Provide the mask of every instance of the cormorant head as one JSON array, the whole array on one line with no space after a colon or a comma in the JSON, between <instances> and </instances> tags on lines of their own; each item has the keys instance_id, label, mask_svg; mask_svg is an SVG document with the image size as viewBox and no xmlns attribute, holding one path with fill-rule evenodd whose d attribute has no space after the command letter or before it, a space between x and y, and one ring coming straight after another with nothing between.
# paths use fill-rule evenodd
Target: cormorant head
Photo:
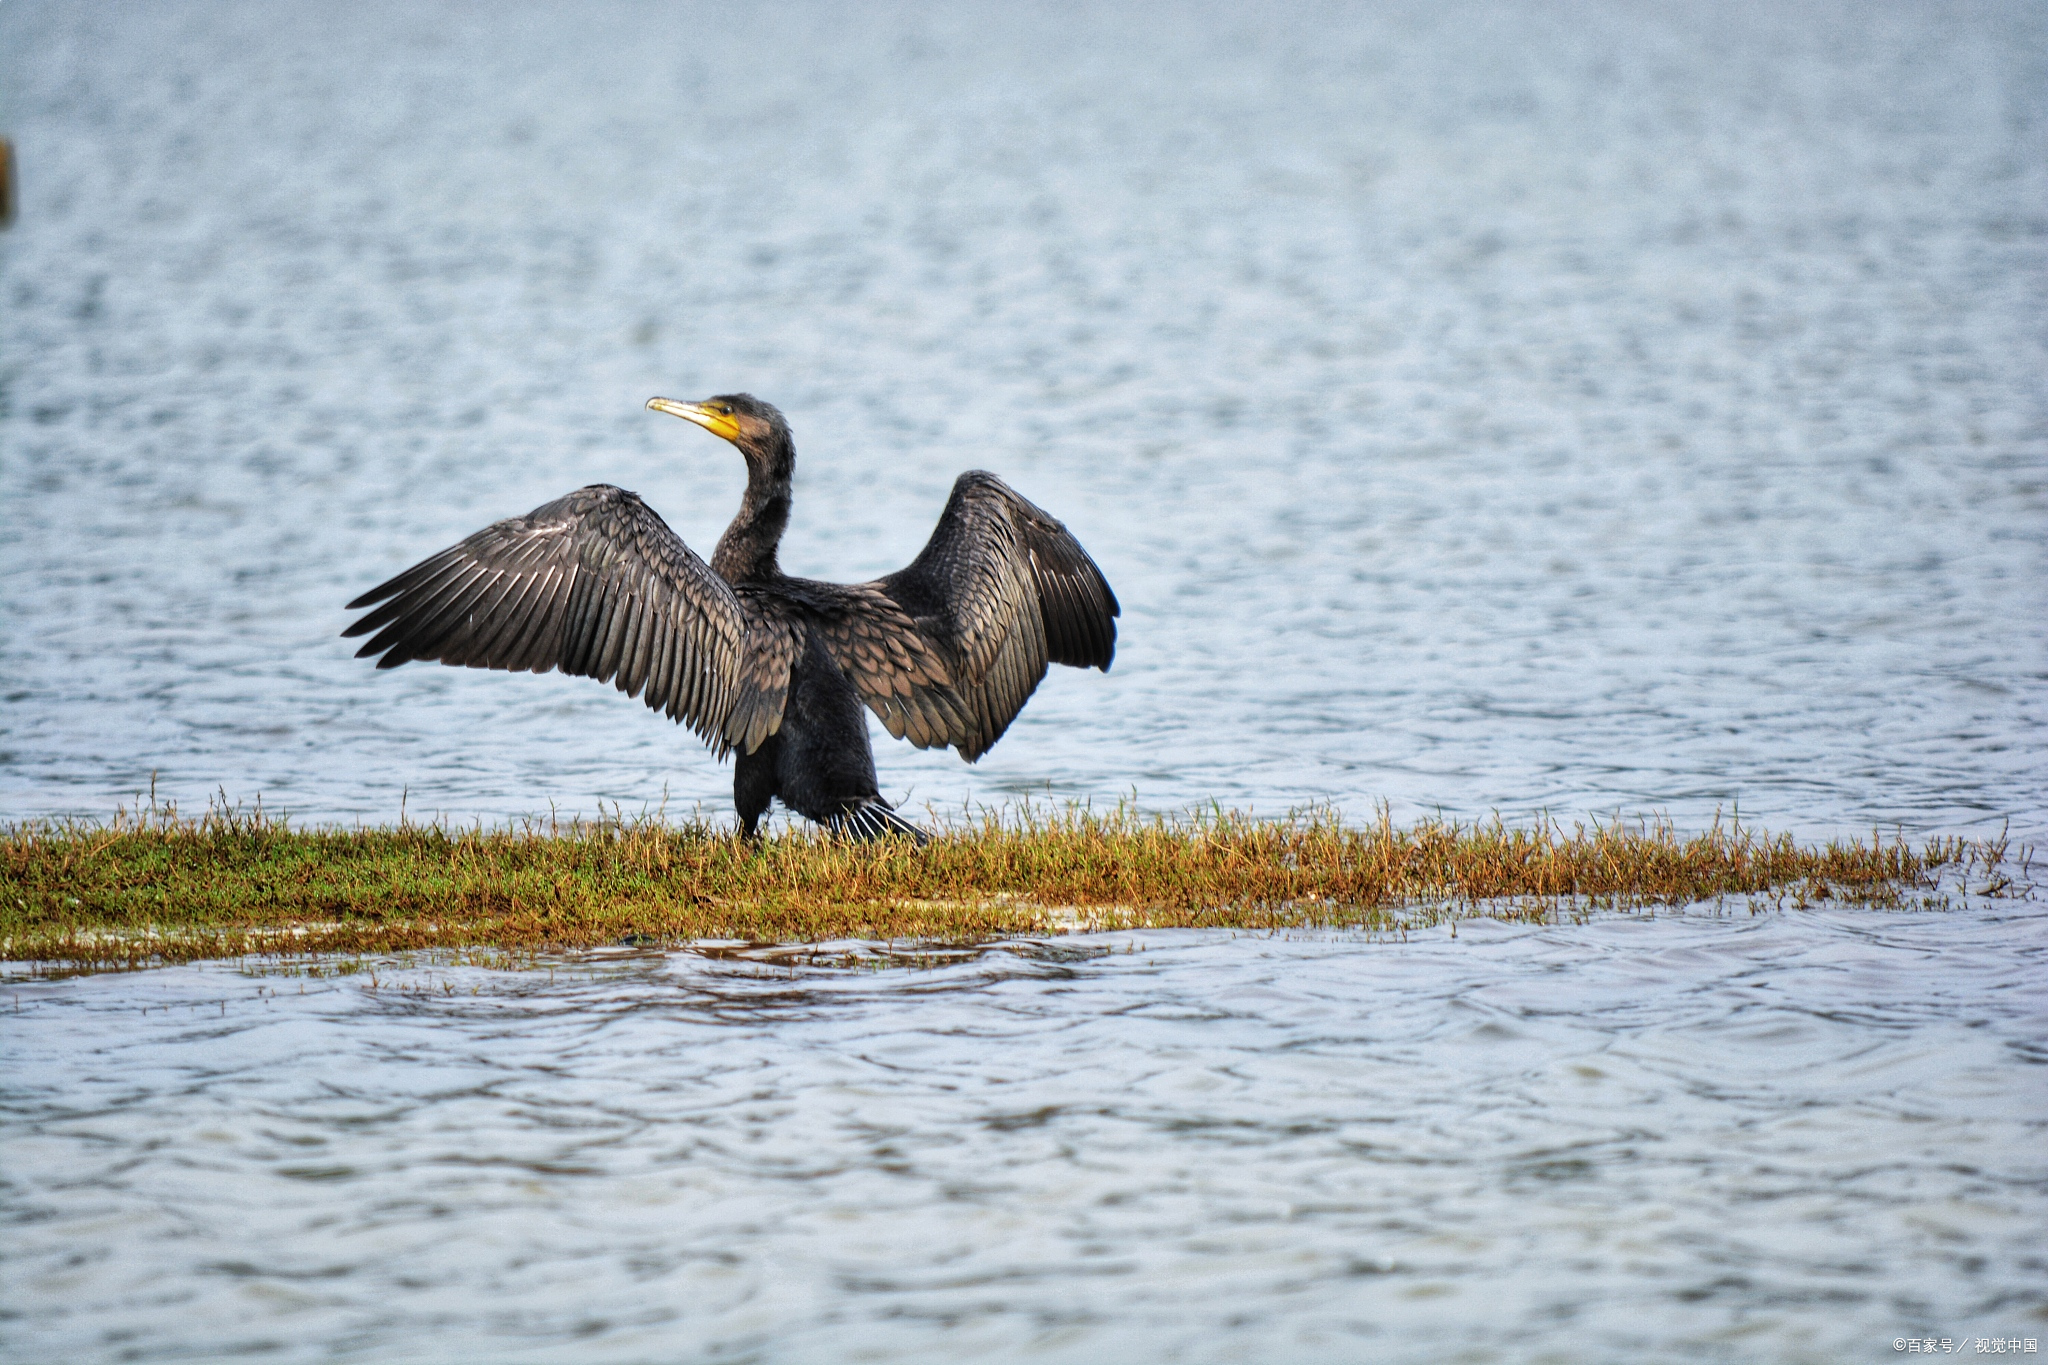
<instances>
[{"instance_id":1,"label":"cormorant head","mask_svg":"<svg viewBox=\"0 0 2048 1365\"><path fill-rule=\"evenodd\" d=\"M793 444L786 420L775 407L746 393L717 396L700 402L686 402L657 397L648 400L646 407L691 421L737 446L751 469L774 479L788 479L793 471Z\"/></svg>"}]
</instances>

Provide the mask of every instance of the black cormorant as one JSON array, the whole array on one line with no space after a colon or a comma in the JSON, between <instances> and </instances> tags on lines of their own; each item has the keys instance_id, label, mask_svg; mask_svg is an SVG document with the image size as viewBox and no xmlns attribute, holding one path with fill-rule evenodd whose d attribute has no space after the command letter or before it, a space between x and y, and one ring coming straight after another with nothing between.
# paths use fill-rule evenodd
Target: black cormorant
<instances>
[{"instance_id":1,"label":"black cormorant","mask_svg":"<svg viewBox=\"0 0 2048 1365\"><path fill-rule=\"evenodd\" d=\"M750 839L773 799L843 835L926 837L879 795L862 703L895 735L924 749L951 746L972 763L1001 737L1052 663L1109 669L1120 607L1098 566L1062 524L985 471L961 474L929 543L907 568L870 583L843 585L786 576L775 556L790 515L794 447L782 413L747 394L692 403L656 398L646 406L698 424L736 446L748 465L747 493L707 566L635 493L599 483L483 529L353 600L348 609L375 607L342 634L378 633L357 653L388 669L411 661L594 677L687 725L723 756L737 752L733 799Z\"/></svg>"}]
</instances>

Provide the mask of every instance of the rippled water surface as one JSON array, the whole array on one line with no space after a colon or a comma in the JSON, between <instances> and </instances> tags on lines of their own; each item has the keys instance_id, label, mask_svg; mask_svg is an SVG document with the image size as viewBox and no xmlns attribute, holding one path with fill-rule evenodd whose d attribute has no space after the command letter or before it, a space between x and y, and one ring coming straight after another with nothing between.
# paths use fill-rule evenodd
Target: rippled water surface
<instances>
[{"instance_id":1,"label":"rippled water surface","mask_svg":"<svg viewBox=\"0 0 2048 1365\"><path fill-rule=\"evenodd\" d=\"M682 732L589 682L412 667L377 676L338 637L349 596L482 524L600 479L640 490L701 551L738 502L733 453L641 403L746 388L783 406L799 439L791 571L853 580L908 561L961 468L988 467L1069 522L1126 604L1113 673L1058 672L980 766L884 744L884 790L944 810L1023 797L1483 816L1663 814L1690 828L1723 809L1809 839L1860 831L2048 834L2048 11L2031 4L1103 7L66 5L0 4L0 128L18 148L20 216L0 237L0 819L105 815L151 785L189 809L217 790L313 821L591 814L601 802L727 817L729 775ZM2048 1041L2041 904L1962 898L1948 913L1707 915L1372 941L1172 935L992 946L917 964L883 952L596 957L533 973L419 962L314 978L221 965L7 986L0 1002L0 1358L279 1359L1843 1360L1893 1358L1895 1339L2048 1337Z\"/></svg>"},{"instance_id":2,"label":"rippled water surface","mask_svg":"<svg viewBox=\"0 0 2048 1365\"><path fill-rule=\"evenodd\" d=\"M21 1358L669 1360L1881 1360L1898 1336L2048 1336L2048 920L2031 913L1740 915L1513 929L1482 921L1400 942L1165 933L1011 946L916 970L796 957L619 956L523 974L413 966L314 980L212 966L9 986L4 1110L8 1332Z\"/></svg>"},{"instance_id":3,"label":"rippled water surface","mask_svg":"<svg viewBox=\"0 0 2048 1365\"><path fill-rule=\"evenodd\" d=\"M793 5L708 9L159 5L130 9L14 3L0 10L1 114L20 151L21 219L0 241L1 813L103 815L150 783L190 806L217 789L313 819L393 819L400 803L458 818L729 804L729 771L634 703L586 681L407 669L377 677L336 636L356 592L483 524L600 479L638 489L702 550L736 507L743 471L729 447L641 406L647 396L754 390L790 413L800 452L791 571L854 580L909 560L962 467L989 466L1071 524L1127 605L1113 674L1058 673L981 766L889 743L879 755L886 792L948 809L1025 795L1281 809L1309 800L1461 815L1662 811L1693 825L1728 807L1800 833L2048 828L2048 333L2048 20L2039 6L1331 7L1125 6L947 14Z\"/></svg>"}]
</instances>

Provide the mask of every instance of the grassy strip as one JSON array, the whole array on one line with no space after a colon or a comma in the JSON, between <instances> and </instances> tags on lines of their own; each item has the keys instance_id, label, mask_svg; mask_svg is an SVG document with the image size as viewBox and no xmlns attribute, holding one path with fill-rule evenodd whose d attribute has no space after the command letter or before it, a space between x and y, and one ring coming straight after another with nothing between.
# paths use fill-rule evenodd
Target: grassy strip
<instances>
[{"instance_id":1,"label":"grassy strip","mask_svg":"<svg viewBox=\"0 0 2048 1365\"><path fill-rule=\"evenodd\" d=\"M264 813L217 807L195 820L164 809L103 824L21 824L0 831L0 959L114 966L260 953L366 953L485 946L515 951L709 939L788 942L852 938L970 939L1103 928L1351 926L1398 930L1484 911L1525 918L1693 902L1731 896L1894 905L1953 864L1997 870L2005 848L1945 838L1913 850L1900 840L1810 846L1738 826L1681 838L1666 824L1524 829L1439 821L1347 827L1328 811L1265 822L1225 813L1171 819L1116 813L1018 811L949 830L924 850L897 843L847 845L799 832L749 846L700 826L617 820L538 828L460 831L438 826L298 830Z\"/></svg>"}]
</instances>

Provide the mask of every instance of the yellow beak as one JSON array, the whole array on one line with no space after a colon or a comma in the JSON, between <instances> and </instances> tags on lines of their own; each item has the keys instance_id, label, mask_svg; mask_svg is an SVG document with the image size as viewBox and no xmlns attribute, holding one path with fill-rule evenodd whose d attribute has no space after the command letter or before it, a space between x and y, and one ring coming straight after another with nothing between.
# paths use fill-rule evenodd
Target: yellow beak
<instances>
[{"instance_id":1,"label":"yellow beak","mask_svg":"<svg viewBox=\"0 0 2048 1365\"><path fill-rule=\"evenodd\" d=\"M696 424L729 442L736 441L740 428L736 420L729 414L721 412L705 404L688 402L658 397L649 399L645 407L678 417Z\"/></svg>"}]
</instances>

